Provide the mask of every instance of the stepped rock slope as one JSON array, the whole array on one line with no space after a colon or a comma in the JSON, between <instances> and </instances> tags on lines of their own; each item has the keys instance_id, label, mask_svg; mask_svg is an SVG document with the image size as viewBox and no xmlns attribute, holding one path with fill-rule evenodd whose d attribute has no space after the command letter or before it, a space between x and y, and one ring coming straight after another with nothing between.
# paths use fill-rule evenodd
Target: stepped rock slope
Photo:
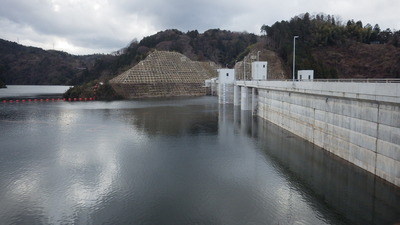
<instances>
[{"instance_id":1,"label":"stepped rock slope","mask_svg":"<svg viewBox=\"0 0 400 225\"><path fill-rule=\"evenodd\" d=\"M111 80L110 83L117 92L126 98L158 97L177 96L197 96L206 94L206 89L203 84L205 80L216 76L209 68L205 68L203 62L198 62L190 60L189 58L177 52L159 51L152 51L145 59L126 71ZM208 66L214 66L213 63L209 63Z\"/></svg>"}]
</instances>

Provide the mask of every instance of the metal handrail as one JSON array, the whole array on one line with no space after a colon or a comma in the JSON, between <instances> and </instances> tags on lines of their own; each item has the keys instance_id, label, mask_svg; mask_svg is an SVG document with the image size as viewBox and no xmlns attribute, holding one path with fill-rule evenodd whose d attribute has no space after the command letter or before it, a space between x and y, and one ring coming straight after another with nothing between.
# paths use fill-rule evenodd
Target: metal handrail
<instances>
[{"instance_id":1,"label":"metal handrail","mask_svg":"<svg viewBox=\"0 0 400 225\"><path fill-rule=\"evenodd\" d=\"M339 82L358 83L400 83L400 79L396 78L378 79L373 78L371 79L360 79L354 78L356 79L350 78L352 79L322 79L304 80L294 80L297 82ZM281 80L281 81L285 81L292 82L294 81L290 79L286 80ZM275 80L278 81L279 81L279 80Z\"/></svg>"}]
</instances>

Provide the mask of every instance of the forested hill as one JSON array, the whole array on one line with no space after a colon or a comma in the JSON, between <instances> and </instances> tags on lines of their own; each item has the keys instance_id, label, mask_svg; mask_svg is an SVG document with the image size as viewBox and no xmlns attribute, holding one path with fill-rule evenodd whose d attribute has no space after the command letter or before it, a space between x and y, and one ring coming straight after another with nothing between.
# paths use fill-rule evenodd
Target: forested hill
<instances>
[{"instance_id":1,"label":"forested hill","mask_svg":"<svg viewBox=\"0 0 400 225\"><path fill-rule=\"evenodd\" d=\"M7 84L68 84L72 85L81 84L97 79L105 81L117 75L134 65L147 56L148 52L154 49L180 52L193 60L204 61L212 61L222 66L233 67L236 61L240 61L251 51L268 50L276 52L284 64L284 71L292 71L293 36L300 36L296 41L296 69L313 69L317 78L400 78L400 31L383 30L377 25L364 24L360 21L351 21L343 22L330 15L311 15L307 13L285 21L277 22L270 26L264 24L261 28L262 35L257 35L244 32L235 32L217 29L210 29L201 34L197 30L185 32L173 29L162 31L138 41L132 41L128 46L109 55L76 56L63 52L27 47L8 41L0 40L0 80ZM285 72L285 77L291 77L290 72Z\"/></svg>"},{"instance_id":2,"label":"forested hill","mask_svg":"<svg viewBox=\"0 0 400 225\"><path fill-rule=\"evenodd\" d=\"M71 55L65 52L50 50L46 51L39 48L22 46L16 43L0 39L0 80L8 84L75 84L84 82L90 79L98 78L98 76L90 77L90 71L97 66L98 61L110 61L111 56L103 55L97 55L77 56Z\"/></svg>"},{"instance_id":3,"label":"forested hill","mask_svg":"<svg viewBox=\"0 0 400 225\"><path fill-rule=\"evenodd\" d=\"M291 67L293 54L293 36L300 36L296 41L296 69L314 69L318 78L400 78L400 31L392 31L388 29L381 30L378 24L373 26L369 24L363 25L362 21L357 21L351 20L344 22L337 20L334 16L321 14L313 15L307 13L295 17L288 21L277 22L271 26L263 25L261 29L267 39L267 47L277 52L282 58L288 67Z\"/></svg>"},{"instance_id":4,"label":"forested hill","mask_svg":"<svg viewBox=\"0 0 400 225\"><path fill-rule=\"evenodd\" d=\"M208 30L203 33L199 33L197 30L189 31L185 33L175 29L171 29L169 30L161 31L153 35L143 38L140 42L136 41L132 41L129 46L116 52L118 56L110 66L113 70L115 75L131 67L146 57L149 52L153 49L168 51L173 51L181 53L193 60L198 61L212 61L220 65L226 65L233 66L236 60L243 58L250 50L251 45L255 44L260 37L255 35L244 32L234 32L217 29L212 29Z\"/></svg>"},{"instance_id":5,"label":"forested hill","mask_svg":"<svg viewBox=\"0 0 400 225\"><path fill-rule=\"evenodd\" d=\"M228 64L232 66L235 62L249 52L249 46L257 42L259 37L253 34L242 32L234 32L217 29L212 29L202 33L195 30L186 32L186 33L173 29L159 32L156 34L143 38L140 42L136 41L132 41L127 47L115 52L111 55L74 56L64 52L54 51L45 51L39 48L25 47L9 41L0 40L0 80L3 80L7 84L80 84L95 79L100 79L107 80L134 65L147 56L148 52L152 49L175 51L182 53L193 60L204 61L213 61L224 66Z\"/></svg>"}]
</instances>

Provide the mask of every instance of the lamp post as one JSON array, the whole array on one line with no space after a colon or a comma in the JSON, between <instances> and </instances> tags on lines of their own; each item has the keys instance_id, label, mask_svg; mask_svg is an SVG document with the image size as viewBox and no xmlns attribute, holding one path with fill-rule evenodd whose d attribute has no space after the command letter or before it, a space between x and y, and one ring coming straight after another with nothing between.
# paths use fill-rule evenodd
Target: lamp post
<instances>
[{"instance_id":1,"label":"lamp post","mask_svg":"<svg viewBox=\"0 0 400 225\"><path fill-rule=\"evenodd\" d=\"M293 83L295 79L295 42L296 38L300 37L298 36L294 36L293 39Z\"/></svg>"},{"instance_id":2,"label":"lamp post","mask_svg":"<svg viewBox=\"0 0 400 225\"><path fill-rule=\"evenodd\" d=\"M246 57L244 57L243 62L244 71L242 72L244 72L243 75L243 79L246 80L246 74L245 69Z\"/></svg>"}]
</instances>

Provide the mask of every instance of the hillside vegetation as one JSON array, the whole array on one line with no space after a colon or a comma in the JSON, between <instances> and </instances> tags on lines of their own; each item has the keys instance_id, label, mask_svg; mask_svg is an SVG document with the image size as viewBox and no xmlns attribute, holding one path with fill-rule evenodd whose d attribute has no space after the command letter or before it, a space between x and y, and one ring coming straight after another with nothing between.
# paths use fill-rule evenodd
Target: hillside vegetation
<instances>
[{"instance_id":1,"label":"hillside vegetation","mask_svg":"<svg viewBox=\"0 0 400 225\"><path fill-rule=\"evenodd\" d=\"M400 31L393 32L389 29L381 30L378 24L374 26L367 24L364 27L361 21L350 20L345 23L334 18L334 16L321 14L313 15L307 13L295 17L288 21L277 22L271 26L263 25L261 29L267 39L266 47L276 51L288 67L292 67L293 47L293 36L300 36L296 41L296 69L314 69L318 78L400 78Z\"/></svg>"},{"instance_id":2,"label":"hillside vegetation","mask_svg":"<svg viewBox=\"0 0 400 225\"><path fill-rule=\"evenodd\" d=\"M97 67L99 62L106 62L111 60L113 56L101 55L75 56L64 52L50 50L46 51L42 49L33 47L26 47L13 42L0 39L0 79L7 84L27 84L36 85L43 84L68 85L77 84L89 81L98 77L98 75L94 76L90 76L90 71Z\"/></svg>"},{"instance_id":3,"label":"hillside vegetation","mask_svg":"<svg viewBox=\"0 0 400 225\"><path fill-rule=\"evenodd\" d=\"M253 34L242 32L234 32L217 29L211 29L200 34L197 30L189 31L185 33L175 29L160 31L156 34L143 38L140 42L136 41L132 41L129 46L117 52L118 56L111 64L104 65L109 68L113 68L111 76L117 75L133 66L145 58L152 49L164 51L173 51L181 53L195 61L211 61L217 63L215 64L234 66L236 60L244 57L251 49L248 47L258 42L259 37Z\"/></svg>"},{"instance_id":4,"label":"hillside vegetation","mask_svg":"<svg viewBox=\"0 0 400 225\"><path fill-rule=\"evenodd\" d=\"M0 80L2 80L7 84L65 84L72 85L81 84L96 79L107 80L115 76L134 65L147 56L148 52L153 49L181 52L192 60L203 61L210 60L222 65L230 64L232 66L239 56L251 45L257 42L257 36L253 34L233 32L216 29L212 29L201 34L197 31L190 31L186 33L176 30L168 30L146 37L139 42L133 41L125 48L118 51L111 55L102 55L74 56L64 52L56 51L47 51L37 48L31 47L27 47L8 41L0 40Z\"/></svg>"},{"instance_id":5,"label":"hillside vegetation","mask_svg":"<svg viewBox=\"0 0 400 225\"><path fill-rule=\"evenodd\" d=\"M128 46L109 55L74 56L64 52L28 47L0 39L0 80L7 84L58 84L77 85L96 80L105 82L133 66L146 57L151 49L174 51L181 53L196 61L213 61L223 67L227 66L233 69L234 63L240 61L251 52L261 51L261 56L268 54L274 57L262 58L283 63L283 69L278 67L276 72L287 78L291 77L293 44L293 36L298 35L296 42L296 69L313 69L317 78L400 78L400 31L380 30L379 25L365 25L360 21L351 20L344 23L333 16L320 14L312 15L306 13L285 21L277 22L270 26L264 24L261 28L262 36L244 32L235 32L217 29L210 29L201 34L196 30L185 32L173 29L162 31L138 41L132 41Z\"/></svg>"}]
</instances>

